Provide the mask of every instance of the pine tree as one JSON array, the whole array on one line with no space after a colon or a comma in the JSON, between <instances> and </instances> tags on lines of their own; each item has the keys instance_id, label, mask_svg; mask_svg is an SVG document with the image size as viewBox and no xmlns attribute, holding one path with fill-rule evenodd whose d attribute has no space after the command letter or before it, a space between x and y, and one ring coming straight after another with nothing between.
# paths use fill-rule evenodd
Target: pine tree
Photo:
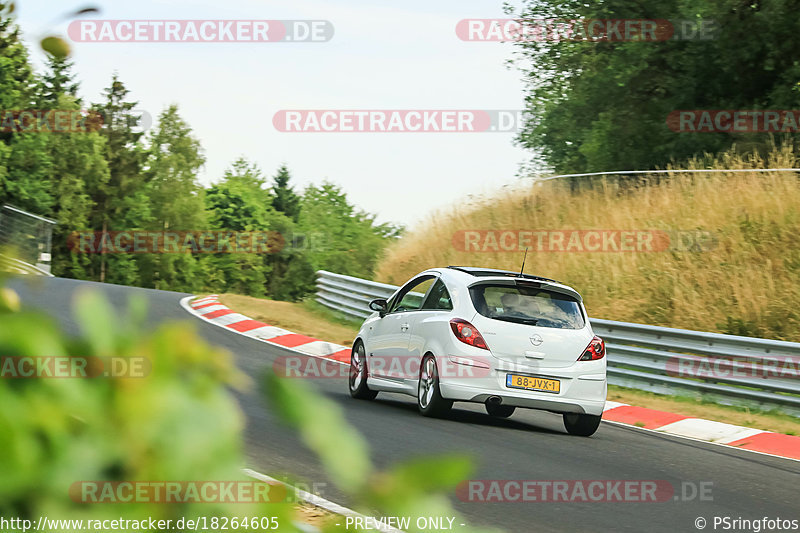
<instances>
[{"instance_id":1,"label":"pine tree","mask_svg":"<svg viewBox=\"0 0 800 533\"><path fill-rule=\"evenodd\" d=\"M146 183L142 170L145 158L145 152L141 144L142 132L136 131L135 126L141 118L132 113L137 103L126 101L129 91L114 73L111 84L104 92L107 100L102 104L92 108L104 118L100 133L105 139L105 156L109 170L109 180L91 193L95 208L89 222L92 226L103 231L143 229L150 221L150 204L146 191ZM105 254L101 254L98 276L99 280L131 285L138 284L137 266L132 258L120 255L108 260ZM107 277L107 262L112 266Z\"/></svg>"},{"instance_id":2,"label":"pine tree","mask_svg":"<svg viewBox=\"0 0 800 533\"><path fill-rule=\"evenodd\" d=\"M50 162L46 154L44 139L39 135L30 133L21 135L12 128L8 131L0 130L0 204L9 203L48 217L53 204L50 184L45 180ZM15 117L13 112L32 108L35 90L35 79L29 60L28 50L21 42L20 29L11 16L9 4L0 0L0 113L4 124L10 124L7 119Z\"/></svg>"},{"instance_id":3,"label":"pine tree","mask_svg":"<svg viewBox=\"0 0 800 533\"><path fill-rule=\"evenodd\" d=\"M201 194L203 189L197 180L197 174L204 164L205 160L199 141L192 136L191 127L179 116L177 105L172 105L160 115L157 126L149 136L149 144L146 174L156 229L195 230L204 224L202 217L205 211Z\"/></svg>"},{"instance_id":4,"label":"pine tree","mask_svg":"<svg viewBox=\"0 0 800 533\"><path fill-rule=\"evenodd\" d=\"M276 211L282 212L288 217L297 222L300 210L300 198L289 184L291 177L286 164L279 166L278 172L274 178L274 184L272 188L273 194L273 206Z\"/></svg>"},{"instance_id":5,"label":"pine tree","mask_svg":"<svg viewBox=\"0 0 800 533\"><path fill-rule=\"evenodd\" d=\"M79 106L83 102L78 97L79 83L75 81L75 76L72 70L74 63L66 57L59 57L47 54L47 71L42 78L39 93L39 99L43 107L56 107L60 96L65 95L72 97Z\"/></svg>"},{"instance_id":6,"label":"pine tree","mask_svg":"<svg viewBox=\"0 0 800 533\"><path fill-rule=\"evenodd\" d=\"M33 100L35 80L29 60L28 50L21 41L20 34L20 29L8 12L8 4L0 0L0 109L9 110L25 108L31 104Z\"/></svg>"}]
</instances>

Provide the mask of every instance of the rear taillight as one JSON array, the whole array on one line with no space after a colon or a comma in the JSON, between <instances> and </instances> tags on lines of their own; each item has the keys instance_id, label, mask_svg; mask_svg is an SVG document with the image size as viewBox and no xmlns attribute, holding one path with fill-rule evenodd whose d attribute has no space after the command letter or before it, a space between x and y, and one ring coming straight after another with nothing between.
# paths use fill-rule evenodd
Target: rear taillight
<instances>
[{"instance_id":1,"label":"rear taillight","mask_svg":"<svg viewBox=\"0 0 800 533\"><path fill-rule=\"evenodd\" d=\"M583 361L597 360L602 359L605 355L605 347L604 342L599 336L594 336L592 340L578 360Z\"/></svg>"},{"instance_id":2,"label":"rear taillight","mask_svg":"<svg viewBox=\"0 0 800 533\"><path fill-rule=\"evenodd\" d=\"M453 332L457 339L465 343L475 347L488 350L488 346L483 338L476 328L466 320L456 318L450 320L450 325Z\"/></svg>"}]
</instances>

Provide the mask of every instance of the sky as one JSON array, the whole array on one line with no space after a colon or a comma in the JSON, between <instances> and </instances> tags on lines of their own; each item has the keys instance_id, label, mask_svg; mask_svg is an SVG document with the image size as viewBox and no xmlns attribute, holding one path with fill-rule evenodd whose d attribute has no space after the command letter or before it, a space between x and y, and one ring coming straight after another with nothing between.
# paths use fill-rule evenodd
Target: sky
<instances>
[{"instance_id":1,"label":"sky","mask_svg":"<svg viewBox=\"0 0 800 533\"><path fill-rule=\"evenodd\" d=\"M514 53L509 43L461 41L454 30L459 19L504 18L501 0L453 0L388 2L300 0L138 0L129 3L116 0L18 0L17 15L39 73L45 57L35 43L46 34L67 35L69 21L59 22L60 16L92 4L102 11L86 20L173 20L177 19L328 20L335 30L328 42L166 42L70 42L81 95L88 102L97 102L116 71L142 109L154 117L173 102L201 143L207 162L199 177L204 186L220 179L229 164L241 155L256 163L271 177L283 162L289 167L296 188L327 180L341 186L353 203L385 222L398 222L413 227L434 212L515 183L519 167L531 154L515 145L513 132L452 133L280 132L273 126L273 116L281 110L314 109L394 110L399 109L440 110L517 110L523 107L522 73L505 65Z\"/></svg>"}]
</instances>

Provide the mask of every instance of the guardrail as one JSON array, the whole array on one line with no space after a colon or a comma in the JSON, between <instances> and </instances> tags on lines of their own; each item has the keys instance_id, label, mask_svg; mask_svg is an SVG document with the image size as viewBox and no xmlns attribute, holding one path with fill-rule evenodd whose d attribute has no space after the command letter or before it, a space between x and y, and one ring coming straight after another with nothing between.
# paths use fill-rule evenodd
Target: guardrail
<instances>
[{"instance_id":1,"label":"guardrail","mask_svg":"<svg viewBox=\"0 0 800 533\"><path fill-rule=\"evenodd\" d=\"M723 404L778 411L800 417L800 343L789 342L596 319L590 319L593 330L606 341L609 383L620 386L663 394L697 397ZM367 304L374 298L389 298L399 287L325 271L318 271L316 299L320 304L354 318L365 318L371 314Z\"/></svg>"},{"instance_id":2,"label":"guardrail","mask_svg":"<svg viewBox=\"0 0 800 533\"><path fill-rule=\"evenodd\" d=\"M18 259L6 256L0 255L0 270L20 274L30 274L49 277L55 277L51 273L43 269L25 262Z\"/></svg>"}]
</instances>

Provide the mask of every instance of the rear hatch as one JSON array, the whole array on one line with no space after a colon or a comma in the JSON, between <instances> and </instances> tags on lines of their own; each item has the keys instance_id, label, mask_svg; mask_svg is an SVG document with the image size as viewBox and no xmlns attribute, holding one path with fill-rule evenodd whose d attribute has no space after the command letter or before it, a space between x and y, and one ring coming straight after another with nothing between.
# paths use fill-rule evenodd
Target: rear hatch
<instances>
[{"instance_id":1,"label":"rear hatch","mask_svg":"<svg viewBox=\"0 0 800 533\"><path fill-rule=\"evenodd\" d=\"M512 368L535 371L536 369L565 367L574 364L586 348L593 336L587 325L579 294L564 287L555 287L547 283L512 280L486 280L470 286L470 295L477 311L471 322L483 336L491 352L496 358L512 364Z\"/></svg>"}]
</instances>

